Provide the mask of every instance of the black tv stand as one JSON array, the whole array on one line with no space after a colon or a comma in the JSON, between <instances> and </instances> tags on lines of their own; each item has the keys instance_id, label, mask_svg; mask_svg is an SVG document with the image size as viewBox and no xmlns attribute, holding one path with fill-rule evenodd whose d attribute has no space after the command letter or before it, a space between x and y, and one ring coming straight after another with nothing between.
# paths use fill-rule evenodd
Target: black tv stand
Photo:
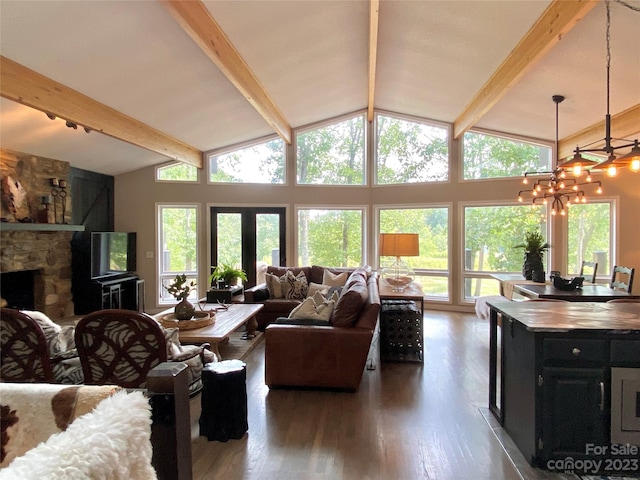
<instances>
[{"instance_id":1,"label":"black tv stand","mask_svg":"<svg viewBox=\"0 0 640 480\"><path fill-rule=\"evenodd\" d=\"M144 280L133 273L128 274L107 276L92 280L85 297L80 304L76 299L76 313L84 314L103 309L125 309L137 311L144 311Z\"/></svg>"}]
</instances>

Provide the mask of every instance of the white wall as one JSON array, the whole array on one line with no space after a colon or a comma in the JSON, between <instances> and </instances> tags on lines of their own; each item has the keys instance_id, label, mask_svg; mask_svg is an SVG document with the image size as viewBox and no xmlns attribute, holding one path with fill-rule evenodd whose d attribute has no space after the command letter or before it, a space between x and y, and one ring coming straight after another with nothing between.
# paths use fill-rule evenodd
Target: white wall
<instances>
[{"instance_id":1,"label":"white wall","mask_svg":"<svg viewBox=\"0 0 640 480\"><path fill-rule=\"evenodd\" d=\"M155 168L146 168L115 177L115 228L120 231L135 231L138 235L138 274L147 281L146 304L150 312L157 306L154 288L156 283L156 203L200 203L199 261L201 266L200 285L206 285L209 265L209 214L207 205L284 205L288 207L287 258L294 258L293 208L297 205L368 205L371 233L367 241L369 257L364 262L374 266L377 262L372 256L374 249L373 221L374 205L452 204L451 217L452 233L451 304L449 309L470 310L469 305L463 305L459 291L462 247L460 209L460 202L514 202L521 187L520 178L466 182L460 181L460 142L453 141L451 152L450 182L435 184L374 187L339 187L295 186L294 165L287 165L287 186L259 185L207 185L205 171L200 172L200 184L172 184L155 182ZM640 175L624 172L615 179L603 178L604 197L617 199L619 206L619 225L616 263L640 268ZM550 256L552 269L564 272L563 264L566 253L566 220L558 216L553 221ZM146 258L146 252L153 252L153 259Z\"/></svg>"}]
</instances>

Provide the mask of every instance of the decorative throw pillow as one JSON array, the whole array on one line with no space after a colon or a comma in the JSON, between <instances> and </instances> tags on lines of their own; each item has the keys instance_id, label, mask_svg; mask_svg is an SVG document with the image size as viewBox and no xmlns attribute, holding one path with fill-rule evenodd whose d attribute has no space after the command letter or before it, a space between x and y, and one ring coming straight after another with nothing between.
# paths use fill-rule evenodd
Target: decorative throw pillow
<instances>
[{"instance_id":1,"label":"decorative throw pillow","mask_svg":"<svg viewBox=\"0 0 640 480\"><path fill-rule=\"evenodd\" d=\"M284 282L285 276L279 277L275 275L267 273L265 279L266 277L266 283L270 298L284 298L284 293L285 291L284 286Z\"/></svg>"},{"instance_id":2,"label":"decorative throw pillow","mask_svg":"<svg viewBox=\"0 0 640 480\"><path fill-rule=\"evenodd\" d=\"M41 312L37 311L29 311L23 310L22 312L36 321L43 331L49 350L50 357L53 358L59 356L69 356L78 355L75 349L74 330L74 326L68 326L62 327L51 320L48 316Z\"/></svg>"},{"instance_id":3,"label":"decorative throw pillow","mask_svg":"<svg viewBox=\"0 0 640 480\"><path fill-rule=\"evenodd\" d=\"M202 347L194 345L182 345L179 340L179 328L165 328L161 326L167 343L167 355L169 360L176 361L185 361L193 357L197 357ZM205 362L217 361L216 360L215 354L207 349L204 349Z\"/></svg>"},{"instance_id":4,"label":"decorative throw pillow","mask_svg":"<svg viewBox=\"0 0 640 480\"><path fill-rule=\"evenodd\" d=\"M308 297L299 305L293 309L288 318L297 319L306 319L319 320L329 324L335 303L333 301L323 302L318 305L316 303L313 299L313 297Z\"/></svg>"},{"instance_id":5,"label":"decorative throw pillow","mask_svg":"<svg viewBox=\"0 0 640 480\"><path fill-rule=\"evenodd\" d=\"M306 275L301 271L296 277L291 271L287 271L284 277L285 291L283 296L287 299L294 299L303 300L307 295L308 285Z\"/></svg>"},{"instance_id":6,"label":"decorative throw pillow","mask_svg":"<svg viewBox=\"0 0 640 480\"><path fill-rule=\"evenodd\" d=\"M349 272L344 272L337 274L333 273L326 268L323 273L323 284L330 286L344 286L349 276Z\"/></svg>"},{"instance_id":7,"label":"decorative throw pillow","mask_svg":"<svg viewBox=\"0 0 640 480\"><path fill-rule=\"evenodd\" d=\"M315 293L319 292L320 294L325 295L328 293L330 286L311 282L308 287L307 297L313 297Z\"/></svg>"},{"instance_id":8,"label":"decorative throw pillow","mask_svg":"<svg viewBox=\"0 0 640 480\"><path fill-rule=\"evenodd\" d=\"M332 301L333 301L336 305L339 299L339 293L334 291L331 295L326 294L322 294L322 293L318 291L312 297L317 306L318 305Z\"/></svg>"}]
</instances>

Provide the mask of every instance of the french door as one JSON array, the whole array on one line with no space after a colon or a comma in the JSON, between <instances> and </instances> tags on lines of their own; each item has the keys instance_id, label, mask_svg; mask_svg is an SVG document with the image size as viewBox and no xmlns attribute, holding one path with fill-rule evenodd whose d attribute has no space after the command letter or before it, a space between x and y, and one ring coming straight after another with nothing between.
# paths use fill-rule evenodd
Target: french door
<instances>
[{"instance_id":1,"label":"french door","mask_svg":"<svg viewBox=\"0 0 640 480\"><path fill-rule=\"evenodd\" d=\"M267 265L281 266L286 265L286 224L285 219L286 209L282 207L211 207L210 211L211 221L211 261L213 266L222 263L242 267L248 276L244 287L251 287L265 281L264 275Z\"/></svg>"}]
</instances>

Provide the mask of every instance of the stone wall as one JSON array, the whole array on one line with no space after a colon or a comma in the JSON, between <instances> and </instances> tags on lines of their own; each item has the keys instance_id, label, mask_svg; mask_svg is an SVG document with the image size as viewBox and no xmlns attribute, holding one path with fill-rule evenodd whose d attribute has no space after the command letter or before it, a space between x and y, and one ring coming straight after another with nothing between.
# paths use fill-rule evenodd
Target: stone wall
<instances>
[{"instance_id":1,"label":"stone wall","mask_svg":"<svg viewBox=\"0 0 640 480\"><path fill-rule=\"evenodd\" d=\"M6 150L0 148L0 176L2 180L2 191L1 214L3 221L15 222L50 223L68 223L71 216L71 192L69 188L66 189L66 214L63 222L61 199L51 197L52 204L50 208L48 221L39 217L39 212L42 208L42 196L52 196L51 178L58 178L66 181L69 173L70 167L69 163L57 160ZM54 200L56 204L57 218L54 218Z\"/></svg>"},{"instance_id":2,"label":"stone wall","mask_svg":"<svg viewBox=\"0 0 640 480\"><path fill-rule=\"evenodd\" d=\"M35 308L43 312L54 320L73 315L74 311L71 289L72 268L71 263L71 240L73 233L66 231L5 231L0 224L0 273L28 270L36 270L34 290ZM39 217L38 212L42 207L42 196L51 195L50 178L67 179L70 167L70 163L6 150L0 150L0 176L2 180L2 221L29 223L62 223L61 204L59 199L57 205L57 222L53 215L53 207L50 208L49 217ZM12 209L10 204L8 178L17 182L24 198ZM69 222L71 211L71 191L67 189L65 222Z\"/></svg>"},{"instance_id":3,"label":"stone wall","mask_svg":"<svg viewBox=\"0 0 640 480\"><path fill-rule=\"evenodd\" d=\"M58 319L74 315L74 305L72 300L71 283L71 251L70 244L72 232L1 231L0 236L0 272L10 272L26 270L36 270L37 274L34 280L34 290L35 309L41 311L53 319Z\"/></svg>"}]
</instances>

